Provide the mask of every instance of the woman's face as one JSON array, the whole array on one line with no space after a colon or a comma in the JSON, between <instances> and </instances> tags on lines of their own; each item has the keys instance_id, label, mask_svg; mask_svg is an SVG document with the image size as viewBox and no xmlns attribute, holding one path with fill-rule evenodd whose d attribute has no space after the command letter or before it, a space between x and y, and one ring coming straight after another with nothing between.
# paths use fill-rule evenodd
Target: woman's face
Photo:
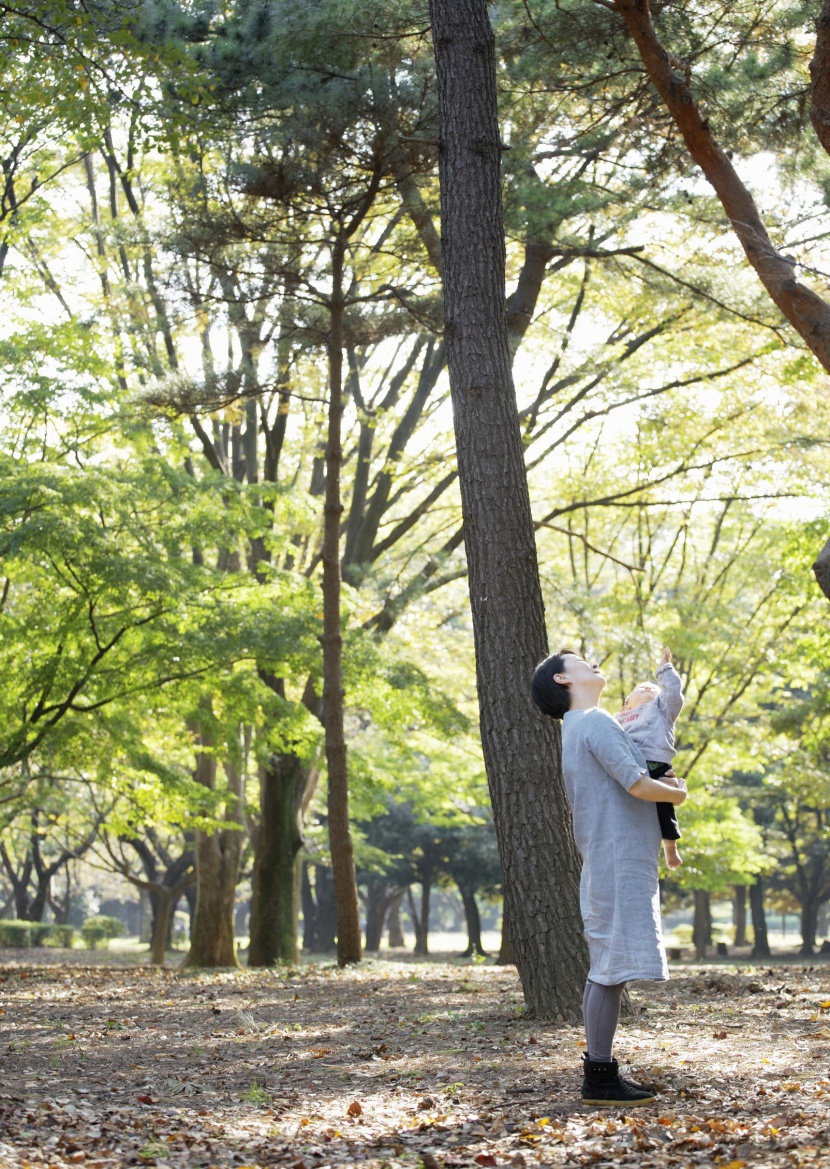
<instances>
[{"instance_id":1,"label":"woman's face","mask_svg":"<svg viewBox=\"0 0 830 1169\"><path fill-rule=\"evenodd\" d=\"M596 663L590 664L576 654L565 654L563 660L564 670L554 676L554 680L563 684L577 685L578 686L587 684L593 687L598 686L600 690L605 686L606 680Z\"/></svg>"}]
</instances>

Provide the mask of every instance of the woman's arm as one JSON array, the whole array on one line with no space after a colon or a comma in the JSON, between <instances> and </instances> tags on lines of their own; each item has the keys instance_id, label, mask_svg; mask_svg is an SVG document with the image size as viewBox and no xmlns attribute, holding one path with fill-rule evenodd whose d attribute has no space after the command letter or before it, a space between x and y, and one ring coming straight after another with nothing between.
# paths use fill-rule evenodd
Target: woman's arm
<instances>
[{"instance_id":1,"label":"woman's arm","mask_svg":"<svg viewBox=\"0 0 830 1169\"><path fill-rule=\"evenodd\" d=\"M675 779L675 786L647 776L641 776L628 790L630 795L650 802L661 803L669 803L678 806L685 801L687 794L686 782L681 779Z\"/></svg>"}]
</instances>

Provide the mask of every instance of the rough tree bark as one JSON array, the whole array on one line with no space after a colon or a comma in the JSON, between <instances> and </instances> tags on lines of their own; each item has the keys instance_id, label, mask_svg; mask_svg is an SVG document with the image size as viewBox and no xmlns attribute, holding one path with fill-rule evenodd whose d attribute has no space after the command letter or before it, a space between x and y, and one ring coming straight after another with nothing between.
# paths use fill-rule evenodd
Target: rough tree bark
<instances>
[{"instance_id":1,"label":"rough tree bark","mask_svg":"<svg viewBox=\"0 0 830 1169\"><path fill-rule=\"evenodd\" d=\"M361 960L361 935L353 847L350 827L347 752L344 728L341 611L340 525L343 508L340 489L342 450L344 312L344 267L346 234L339 230L332 249L332 290L330 306L328 438L326 452L326 486L322 551L323 577L323 717L328 775L328 823L337 919L337 961L341 967Z\"/></svg>"},{"instance_id":2,"label":"rough tree bark","mask_svg":"<svg viewBox=\"0 0 830 1169\"><path fill-rule=\"evenodd\" d=\"M547 649L543 606L508 339L505 302L505 264L494 46L485 0L429 0L438 80L440 181L446 339L455 428L475 646L482 741L492 801L516 959L528 1008L538 1016L579 1020L588 961L579 912L579 867L562 780L559 727L536 712L530 697L530 674Z\"/></svg>"},{"instance_id":3,"label":"rough tree bark","mask_svg":"<svg viewBox=\"0 0 830 1169\"><path fill-rule=\"evenodd\" d=\"M502 923L499 954L496 961L496 965L515 965L515 956L512 945L509 928L507 901L505 899L503 905Z\"/></svg>"},{"instance_id":4,"label":"rough tree bark","mask_svg":"<svg viewBox=\"0 0 830 1169\"><path fill-rule=\"evenodd\" d=\"M183 963L184 967L232 967L238 965L234 937L234 903L244 831L240 828L225 828L214 832L197 829L195 835L197 891L196 906L191 930L190 949ZM225 812L226 819L239 824L243 823L241 774L229 764L225 764L228 795ZM197 751L194 778L211 791L216 789L216 759L202 751Z\"/></svg>"},{"instance_id":5,"label":"rough tree bark","mask_svg":"<svg viewBox=\"0 0 830 1169\"><path fill-rule=\"evenodd\" d=\"M300 815L309 772L297 755L273 754L260 772L260 814L253 870L248 966L253 967L269 967L280 961L296 963L298 959L297 914L298 889L295 874L302 842Z\"/></svg>"}]
</instances>

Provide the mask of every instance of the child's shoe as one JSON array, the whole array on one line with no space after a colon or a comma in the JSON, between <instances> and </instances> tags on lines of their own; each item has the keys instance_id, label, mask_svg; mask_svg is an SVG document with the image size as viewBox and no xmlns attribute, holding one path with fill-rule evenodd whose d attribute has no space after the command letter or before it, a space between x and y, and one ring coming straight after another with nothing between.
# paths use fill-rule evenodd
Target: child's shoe
<instances>
[{"instance_id":1,"label":"child's shoe","mask_svg":"<svg viewBox=\"0 0 830 1169\"><path fill-rule=\"evenodd\" d=\"M614 1059L607 1062L592 1061L584 1054L584 1078L582 1088L582 1103L601 1106L620 1106L631 1107L651 1103L657 1098L655 1093L620 1076L618 1062Z\"/></svg>"}]
</instances>

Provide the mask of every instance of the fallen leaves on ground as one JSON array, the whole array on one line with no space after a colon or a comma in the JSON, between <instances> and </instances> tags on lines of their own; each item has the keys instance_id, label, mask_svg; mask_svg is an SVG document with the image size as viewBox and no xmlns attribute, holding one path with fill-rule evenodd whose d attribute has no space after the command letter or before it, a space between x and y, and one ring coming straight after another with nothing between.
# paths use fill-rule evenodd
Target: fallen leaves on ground
<instances>
[{"instance_id":1,"label":"fallen leaves on ground","mask_svg":"<svg viewBox=\"0 0 830 1169\"><path fill-rule=\"evenodd\" d=\"M625 1072L660 1089L656 1104L631 1110L586 1108L579 1101L580 1029L524 1019L516 972L511 968L377 961L343 971L330 964L271 971L198 972L96 965L24 964L7 953L0 974L0 1168L5 1169L105 1169L141 1165L170 1169L319 1169L348 1164L373 1169L451 1169L499 1166L572 1165L734 1169L825 1164L830 1143L827 1010L830 1006L830 966L761 968L685 967L665 985L642 984L633 990L635 1012L621 1027L617 1052Z\"/></svg>"}]
</instances>

